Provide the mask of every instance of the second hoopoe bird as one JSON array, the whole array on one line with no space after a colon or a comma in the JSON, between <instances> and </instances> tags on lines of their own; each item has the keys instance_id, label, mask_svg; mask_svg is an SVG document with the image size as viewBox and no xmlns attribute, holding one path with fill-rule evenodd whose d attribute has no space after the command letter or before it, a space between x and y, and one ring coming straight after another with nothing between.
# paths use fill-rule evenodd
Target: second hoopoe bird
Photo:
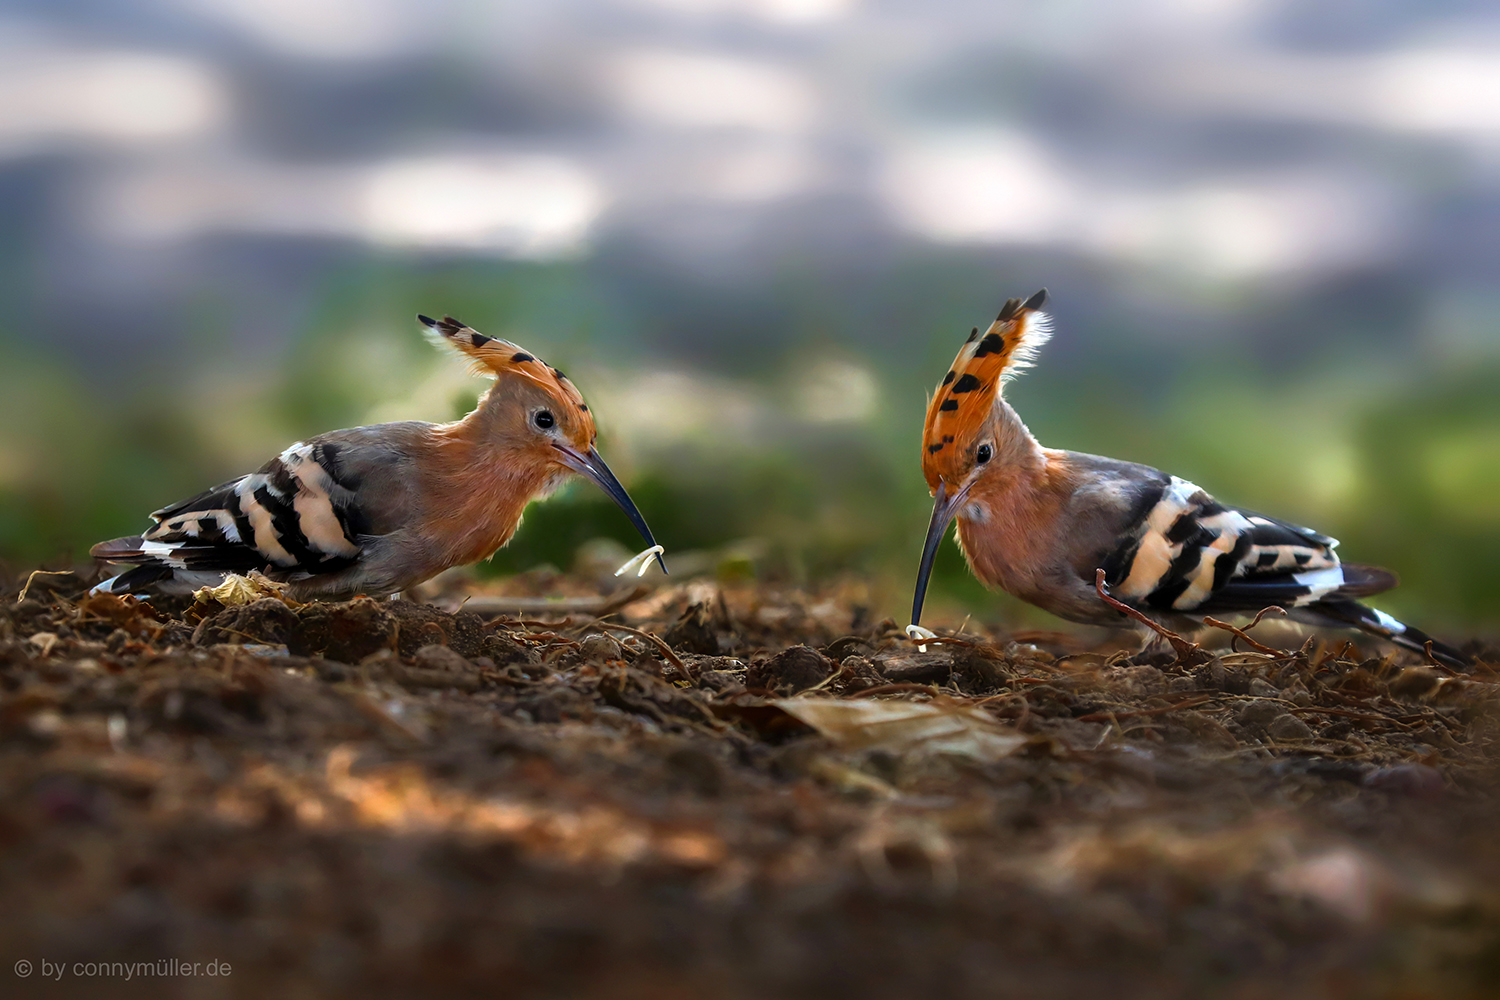
<instances>
[{"instance_id":1,"label":"second hoopoe bird","mask_svg":"<svg viewBox=\"0 0 1500 1000\"><path fill-rule=\"evenodd\" d=\"M1318 626L1351 627L1462 667L1471 663L1461 652L1357 600L1395 587L1396 575L1381 568L1341 563L1334 550L1338 541L1315 531L1221 503L1194 484L1144 465L1042 447L1002 395L1003 383L1027 366L1051 333L1044 289L1025 301L1010 299L983 336L976 327L929 402L923 438L923 470L935 502L919 570L910 631L921 636L920 617L934 556L950 522L957 518L959 542L977 578L1064 618L1082 623L1126 628L1132 622L1099 596L1098 571L1110 596L1166 627L1199 628L1205 615L1251 614L1278 605L1295 619Z\"/></svg>"},{"instance_id":2,"label":"second hoopoe bird","mask_svg":"<svg viewBox=\"0 0 1500 1000\"><path fill-rule=\"evenodd\" d=\"M96 559L133 566L95 589L128 594L147 587L178 593L221 582L227 574L258 570L287 583L292 597L394 594L450 568L489 557L512 537L529 502L549 494L574 472L592 480L619 505L661 561L660 551L644 518L596 450L594 418L577 388L559 371L510 342L486 336L453 319L418 317L432 338L473 359L475 370L495 380L471 414L450 424L404 421L329 432L292 445L257 470L151 514L154 526L141 535L102 542L91 549Z\"/></svg>"}]
</instances>

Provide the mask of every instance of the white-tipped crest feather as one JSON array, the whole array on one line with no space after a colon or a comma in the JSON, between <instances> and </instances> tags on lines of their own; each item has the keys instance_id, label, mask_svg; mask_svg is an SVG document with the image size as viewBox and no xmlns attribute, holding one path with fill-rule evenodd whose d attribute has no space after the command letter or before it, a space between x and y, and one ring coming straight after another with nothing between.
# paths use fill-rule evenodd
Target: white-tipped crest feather
<instances>
[{"instance_id":1,"label":"white-tipped crest feather","mask_svg":"<svg viewBox=\"0 0 1500 1000\"><path fill-rule=\"evenodd\" d=\"M1022 328L1020 340L1012 351L1000 379L1002 384L1015 378L1021 370L1032 367L1040 350L1050 339L1052 332L1052 319L1049 314L1039 311L1024 313L1017 322Z\"/></svg>"}]
</instances>

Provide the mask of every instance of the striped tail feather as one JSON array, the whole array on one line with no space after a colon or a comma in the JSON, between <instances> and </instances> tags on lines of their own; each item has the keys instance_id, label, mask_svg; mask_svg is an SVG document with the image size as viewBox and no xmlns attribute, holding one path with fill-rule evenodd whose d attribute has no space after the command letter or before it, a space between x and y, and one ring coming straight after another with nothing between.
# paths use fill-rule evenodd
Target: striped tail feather
<instances>
[{"instance_id":1,"label":"striped tail feather","mask_svg":"<svg viewBox=\"0 0 1500 1000\"><path fill-rule=\"evenodd\" d=\"M1178 477L1162 477L1142 493L1145 509L1131 517L1130 527L1099 562L1116 597L1147 610L1201 621L1204 615L1253 614L1266 607L1279 606L1295 619L1319 626L1352 627L1423 654L1430 642L1434 658L1458 667L1471 667L1471 659L1452 647L1358 601L1398 586L1397 574L1377 566L1340 562L1335 539L1298 525L1219 503L1197 486Z\"/></svg>"},{"instance_id":2,"label":"striped tail feather","mask_svg":"<svg viewBox=\"0 0 1500 1000\"><path fill-rule=\"evenodd\" d=\"M145 538L140 535L122 537L98 543L91 548L90 553L94 558L110 561L133 561L141 557Z\"/></svg>"},{"instance_id":3,"label":"striped tail feather","mask_svg":"<svg viewBox=\"0 0 1500 1000\"><path fill-rule=\"evenodd\" d=\"M1305 610L1327 620L1319 623L1354 627L1366 633L1389 641L1401 648L1425 655L1430 647L1431 655L1440 662L1459 669L1473 668L1474 660L1456 648L1398 620L1386 613L1341 596L1335 596L1312 605Z\"/></svg>"},{"instance_id":4,"label":"striped tail feather","mask_svg":"<svg viewBox=\"0 0 1500 1000\"><path fill-rule=\"evenodd\" d=\"M1385 568L1363 564L1340 563L1339 565L1343 575L1343 581L1334 593L1340 597L1365 597L1389 591L1399 585L1398 575Z\"/></svg>"},{"instance_id":5,"label":"striped tail feather","mask_svg":"<svg viewBox=\"0 0 1500 1000\"><path fill-rule=\"evenodd\" d=\"M1252 612L1268 605L1304 607L1320 606L1321 602L1371 596L1391 589L1397 585L1397 576L1388 570L1373 566L1339 563L1330 555L1333 565L1300 572L1259 573L1231 579L1216 589L1192 610L1201 612L1240 611Z\"/></svg>"},{"instance_id":6,"label":"striped tail feather","mask_svg":"<svg viewBox=\"0 0 1500 1000\"><path fill-rule=\"evenodd\" d=\"M158 541L140 536L127 536L97 544L90 551L93 557L109 562L161 566L178 570L203 570L237 572L262 567L268 562L259 552L247 546L230 544L202 544L190 539Z\"/></svg>"},{"instance_id":7,"label":"striped tail feather","mask_svg":"<svg viewBox=\"0 0 1500 1000\"><path fill-rule=\"evenodd\" d=\"M157 564L136 565L92 587L89 593L124 594L138 593L147 589L173 580L177 571L168 566Z\"/></svg>"},{"instance_id":8,"label":"striped tail feather","mask_svg":"<svg viewBox=\"0 0 1500 1000\"><path fill-rule=\"evenodd\" d=\"M251 548L237 545L194 544L192 540L157 541L136 534L99 543L91 548L91 555L106 562L120 564L134 564L129 569L96 585L93 592L118 594L135 593L151 587L170 592L188 592L200 586L216 584L229 572L243 572L265 566L266 560Z\"/></svg>"},{"instance_id":9,"label":"striped tail feather","mask_svg":"<svg viewBox=\"0 0 1500 1000\"><path fill-rule=\"evenodd\" d=\"M99 586L113 593L133 592L153 583L167 592L183 592L221 582L226 574L258 570L301 575L336 572L354 565L362 549L356 540L368 527L353 493L359 479L343 470L344 443L326 437L292 445L257 471L152 513L154 525L143 533L98 543L90 553L100 560L137 567Z\"/></svg>"}]
</instances>

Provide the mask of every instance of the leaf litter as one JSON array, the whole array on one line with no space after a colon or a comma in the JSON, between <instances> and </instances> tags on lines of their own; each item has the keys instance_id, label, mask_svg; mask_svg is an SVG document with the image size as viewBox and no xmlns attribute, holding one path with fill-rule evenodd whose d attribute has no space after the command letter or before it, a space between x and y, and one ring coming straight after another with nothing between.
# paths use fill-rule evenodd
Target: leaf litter
<instances>
[{"instance_id":1,"label":"leaf litter","mask_svg":"<svg viewBox=\"0 0 1500 1000\"><path fill-rule=\"evenodd\" d=\"M980 708L947 701L918 702L905 700L788 698L772 702L776 707L809 726L841 750L879 750L899 754L924 752L957 756L980 762L994 761L1013 752L1026 743L1028 738L1000 725Z\"/></svg>"},{"instance_id":2,"label":"leaf litter","mask_svg":"<svg viewBox=\"0 0 1500 1000\"><path fill-rule=\"evenodd\" d=\"M742 582L644 580L627 592L594 578L554 574L486 585L455 575L409 600L297 604L255 580L188 598L89 596L84 576L51 571L14 577L0 605L0 933L18 958L45 954L83 961L216 958L235 967L224 994L613 996L1082 996L1490 996L1500 951L1500 851L1496 846L1496 648L1474 644L1482 664L1469 674L1339 638L1266 642L1223 628L1152 653L1120 649L1082 633L1011 633L996 625L911 641L894 621L870 621L867 586L851 580L813 592Z\"/></svg>"}]
</instances>

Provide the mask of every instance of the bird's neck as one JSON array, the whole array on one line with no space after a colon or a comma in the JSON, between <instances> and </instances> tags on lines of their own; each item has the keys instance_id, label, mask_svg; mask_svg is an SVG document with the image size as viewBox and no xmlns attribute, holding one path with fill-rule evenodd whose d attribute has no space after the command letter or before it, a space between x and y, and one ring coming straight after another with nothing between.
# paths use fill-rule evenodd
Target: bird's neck
<instances>
[{"instance_id":1,"label":"bird's neck","mask_svg":"<svg viewBox=\"0 0 1500 1000\"><path fill-rule=\"evenodd\" d=\"M488 482L520 482L528 479L539 464L532 452L503 431L499 417L487 396L480 399L480 405L458 421L435 426L434 430L436 454L441 460L441 467L435 472L440 476L454 477L473 484L481 477Z\"/></svg>"},{"instance_id":2,"label":"bird's neck","mask_svg":"<svg viewBox=\"0 0 1500 1000\"><path fill-rule=\"evenodd\" d=\"M457 421L442 426L442 430L456 440L463 440L478 451L489 449L503 449L512 444L506 427L514 422L504 419L517 403L514 397L506 396L499 392L499 383L495 383L480 396L474 409Z\"/></svg>"},{"instance_id":3,"label":"bird's neck","mask_svg":"<svg viewBox=\"0 0 1500 1000\"><path fill-rule=\"evenodd\" d=\"M435 428L428 479L432 485L429 500L434 512L430 523L431 543L453 553L455 564L466 564L486 557L507 542L515 530L529 501L548 491L562 471L560 467L539 460L533 450L521 450L493 432L493 421L480 408L461 420Z\"/></svg>"},{"instance_id":4,"label":"bird's neck","mask_svg":"<svg viewBox=\"0 0 1500 1000\"><path fill-rule=\"evenodd\" d=\"M1064 453L1043 449L1010 406L999 399L993 419L995 456L958 515L959 541L975 575L986 584L1023 596L1039 584L1038 573L1047 564L1056 524L1071 486Z\"/></svg>"}]
</instances>

